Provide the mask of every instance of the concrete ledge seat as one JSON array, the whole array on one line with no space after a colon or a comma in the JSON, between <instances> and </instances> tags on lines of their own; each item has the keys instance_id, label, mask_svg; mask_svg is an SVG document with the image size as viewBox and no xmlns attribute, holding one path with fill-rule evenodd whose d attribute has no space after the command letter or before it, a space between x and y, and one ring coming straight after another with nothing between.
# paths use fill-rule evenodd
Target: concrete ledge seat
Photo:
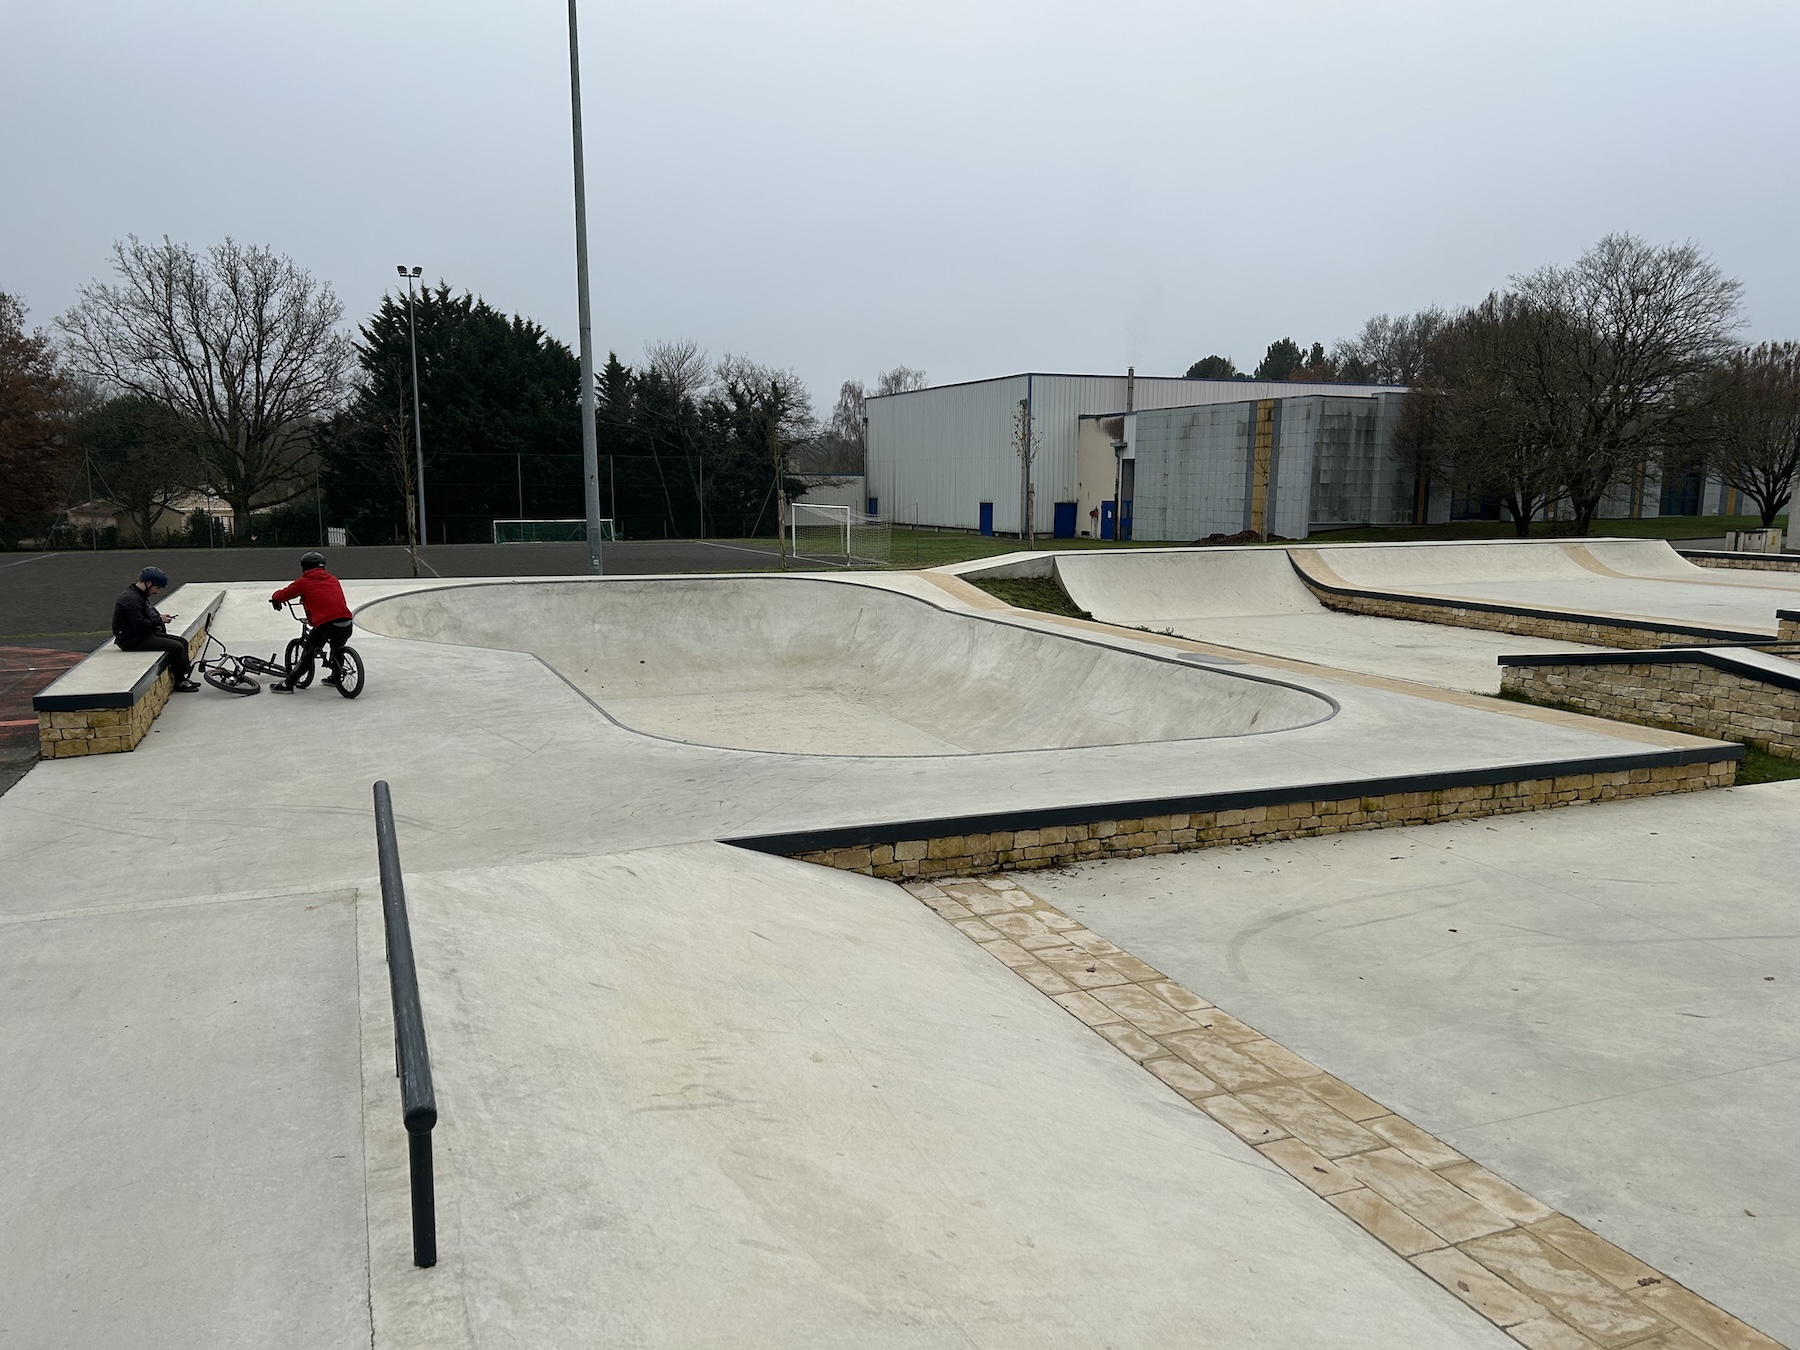
<instances>
[{"instance_id":1,"label":"concrete ledge seat","mask_svg":"<svg viewBox=\"0 0 1800 1350\"><path fill-rule=\"evenodd\" d=\"M1786 552L1779 554L1736 552L1720 550L1697 550L1677 549L1680 558L1699 566L1732 569L1800 572L1800 553Z\"/></svg>"},{"instance_id":2,"label":"concrete ledge seat","mask_svg":"<svg viewBox=\"0 0 1800 1350\"><path fill-rule=\"evenodd\" d=\"M1777 611L1778 637L1781 642L1800 642L1800 610L1790 610L1782 609Z\"/></svg>"},{"instance_id":3,"label":"concrete ledge seat","mask_svg":"<svg viewBox=\"0 0 1800 1350\"><path fill-rule=\"evenodd\" d=\"M110 640L32 698L38 716L41 757L57 759L134 750L164 705L173 687L165 652L152 650L125 651ZM191 658L198 655L205 642L207 628L224 599L225 592L184 586L158 602L158 607L178 616L168 633L186 640Z\"/></svg>"},{"instance_id":4,"label":"concrete ledge seat","mask_svg":"<svg viewBox=\"0 0 1800 1350\"><path fill-rule=\"evenodd\" d=\"M1795 656L1743 647L1715 646L1624 651L1500 656L1503 691L1573 707L1590 714L1638 724L1673 726L1697 734L1741 741L1782 757L1800 758L1800 662Z\"/></svg>"}]
</instances>

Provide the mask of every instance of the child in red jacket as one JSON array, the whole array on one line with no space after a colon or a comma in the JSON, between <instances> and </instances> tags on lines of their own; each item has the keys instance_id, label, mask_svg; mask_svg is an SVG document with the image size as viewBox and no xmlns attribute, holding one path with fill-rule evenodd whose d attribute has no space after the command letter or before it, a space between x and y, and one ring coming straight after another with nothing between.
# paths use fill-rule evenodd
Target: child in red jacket
<instances>
[{"instance_id":1,"label":"child in red jacket","mask_svg":"<svg viewBox=\"0 0 1800 1350\"><path fill-rule=\"evenodd\" d=\"M321 683L332 685L337 684L342 651L353 630L351 613L338 579L326 570L324 555L312 550L300 558L302 574L296 581L273 593L270 604L278 611L289 599L301 598L311 628L305 637L302 667L290 673L289 679L271 685L274 692L290 693L294 691L293 681L311 673L318 651L329 643L330 652L326 662L330 672Z\"/></svg>"}]
</instances>

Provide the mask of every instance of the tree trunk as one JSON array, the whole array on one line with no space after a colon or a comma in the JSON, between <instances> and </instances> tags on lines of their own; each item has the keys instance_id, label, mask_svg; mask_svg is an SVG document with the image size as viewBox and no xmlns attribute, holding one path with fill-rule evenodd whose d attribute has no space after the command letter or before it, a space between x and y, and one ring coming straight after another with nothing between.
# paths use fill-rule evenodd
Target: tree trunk
<instances>
[{"instance_id":1,"label":"tree trunk","mask_svg":"<svg viewBox=\"0 0 1800 1350\"><path fill-rule=\"evenodd\" d=\"M251 506L249 501L232 499L229 503L232 513L232 532L234 545L242 547L251 544Z\"/></svg>"}]
</instances>

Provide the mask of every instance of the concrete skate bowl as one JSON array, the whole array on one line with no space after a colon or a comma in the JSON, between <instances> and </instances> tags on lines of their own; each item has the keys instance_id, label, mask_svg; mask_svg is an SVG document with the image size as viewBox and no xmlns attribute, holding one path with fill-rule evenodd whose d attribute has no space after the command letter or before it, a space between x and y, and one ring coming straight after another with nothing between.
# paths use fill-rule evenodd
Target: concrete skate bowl
<instances>
[{"instance_id":1,"label":"concrete skate bowl","mask_svg":"<svg viewBox=\"0 0 1800 1350\"><path fill-rule=\"evenodd\" d=\"M443 587L383 599L358 612L359 626L396 638L533 653L583 692L615 723L642 734L732 749L858 756L959 755L1256 735L1309 726L1335 715L1331 699L1285 682L1210 669L942 609L924 600L869 586L818 579L761 577L543 581Z\"/></svg>"},{"instance_id":2,"label":"concrete skate bowl","mask_svg":"<svg viewBox=\"0 0 1800 1350\"><path fill-rule=\"evenodd\" d=\"M1535 611L1616 616L1638 621L1709 626L1745 634L1774 630L1773 611L1800 593L1800 578L1776 574L1727 574L1689 564L1663 540L1596 539L1296 547L1289 550L1300 570L1323 586L1375 594L1416 595Z\"/></svg>"},{"instance_id":3,"label":"concrete skate bowl","mask_svg":"<svg viewBox=\"0 0 1800 1350\"><path fill-rule=\"evenodd\" d=\"M1055 579L1074 602L1102 622L1175 634L1198 641L1346 670L1493 695L1500 691L1499 655L1587 649L1574 644L1395 619L1348 615L1327 610L1304 584L1283 548L1226 548L1074 552L1054 556Z\"/></svg>"}]
</instances>

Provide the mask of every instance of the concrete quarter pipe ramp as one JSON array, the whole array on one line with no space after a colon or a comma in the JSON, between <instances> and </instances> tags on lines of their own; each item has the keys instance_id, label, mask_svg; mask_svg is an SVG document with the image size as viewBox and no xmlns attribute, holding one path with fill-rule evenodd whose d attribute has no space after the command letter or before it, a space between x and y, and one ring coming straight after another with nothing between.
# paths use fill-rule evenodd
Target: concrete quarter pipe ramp
<instances>
[{"instance_id":1,"label":"concrete quarter pipe ramp","mask_svg":"<svg viewBox=\"0 0 1800 1350\"><path fill-rule=\"evenodd\" d=\"M392 636L531 652L555 669L620 724L648 734L730 748L840 755L952 755L1251 735L1314 724L1334 714L1330 699L1276 681L1208 669L961 614L895 592L810 578L748 578L702 582L675 580L552 581L430 589L375 603L357 617L360 625Z\"/></svg>"},{"instance_id":2,"label":"concrete quarter pipe ramp","mask_svg":"<svg viewBox=\"0 0 1800 1350\"><path fill-rule=\"evenodd\" d=\"M1486 541L1480 544L1420 543L1394 545L1340 545L1289 550L1302 571L1324 585L1375 595L1426 597L1549 614L1569 614L1628 620L1644 626L1686 626L1774 637L1775 611L1800 600L1800 575L1725 573L1692 565L1661 540Z\"/></svg>"},{"instance_id":3,"label":"concrete quarter pipe ramp","mask_svg":"<svg viewBox=\"0 0 1800 1350\"><path fill-rule=\"evenodd\" d=\"M1255 547L1057 554L1054 562L1056 579L1075 602L1103 622L1175 633L1187 638L1354 671L1485 693L1499 691L1498 655L1572 650L1571 644L1399 620L1339 614L1326 609L1298 577L1285 549Z\"/></svg>"}]
</instances>

